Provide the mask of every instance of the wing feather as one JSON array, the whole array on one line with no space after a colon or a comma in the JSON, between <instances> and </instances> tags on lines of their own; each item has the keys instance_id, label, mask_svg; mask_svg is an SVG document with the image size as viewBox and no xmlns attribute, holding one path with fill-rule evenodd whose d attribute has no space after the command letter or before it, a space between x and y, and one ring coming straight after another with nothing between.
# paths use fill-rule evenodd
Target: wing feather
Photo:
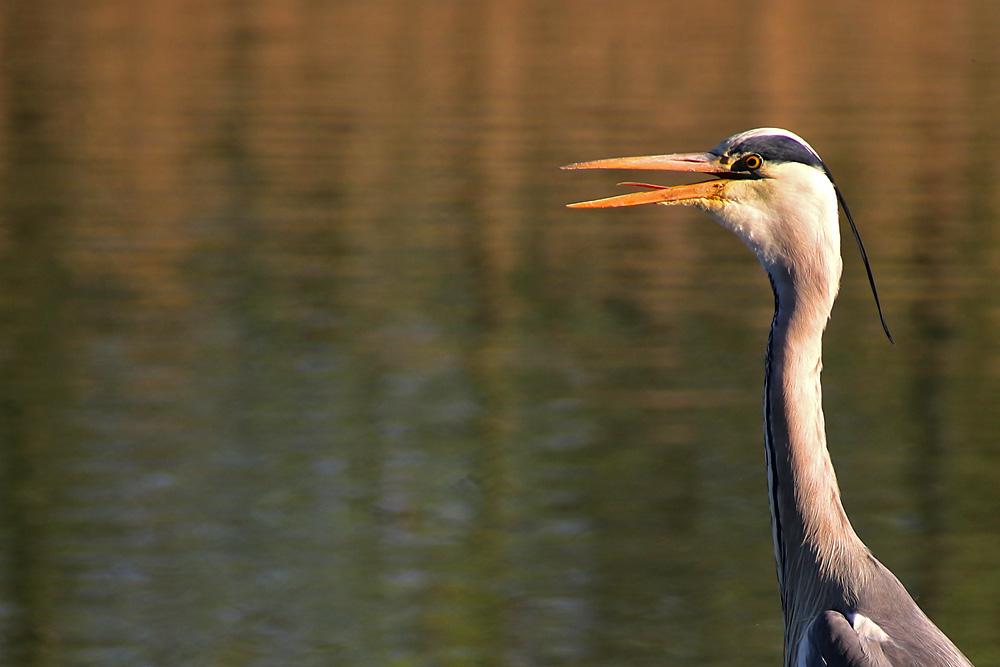
<instances>
[{"instance_id":1,"label":"wing feather","mask_svg":"<svg viewBox=\"0 0 1000 667\"><path fill-rule=\"evenodd\" d=\"M798 667L889 667L890 664L883 650L884 633L869 619L860 617L865 625L864 630L860 631L849 621L845 615L833 610L827 610L815 618L810 624L802 640L799 652Z\"/></svg>"}]
</instances>

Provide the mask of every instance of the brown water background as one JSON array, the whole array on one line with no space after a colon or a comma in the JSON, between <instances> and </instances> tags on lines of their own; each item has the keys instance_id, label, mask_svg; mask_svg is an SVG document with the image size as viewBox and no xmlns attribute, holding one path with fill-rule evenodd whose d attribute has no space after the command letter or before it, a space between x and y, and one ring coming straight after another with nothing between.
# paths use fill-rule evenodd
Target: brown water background
<instances>
[{"instance_id":1,"label":"brown water background","mask_svg":"<svg viewBox=\"0 0 1000 667\"><path fill-rule=\"evenodd\" d=\"M0 663L11 665L613 666L779 664L781 623L770 543L760 421L763 352L773 303L764 273L737 239L690 209L571 212L564 203L616 193L616 174L558 171L560 164L599 157L707 149L729 134L756 126L784 126L808 138L836 175L865 238L897 346L885 342L853 240L844 238L845 279L827 338L824 381L829 441L847 506L858 532L979 667L1000 664L1000 5L992 0L686 2L302 0L61 3L47 0L0 6Z\"/></svg>"}]
</instances>

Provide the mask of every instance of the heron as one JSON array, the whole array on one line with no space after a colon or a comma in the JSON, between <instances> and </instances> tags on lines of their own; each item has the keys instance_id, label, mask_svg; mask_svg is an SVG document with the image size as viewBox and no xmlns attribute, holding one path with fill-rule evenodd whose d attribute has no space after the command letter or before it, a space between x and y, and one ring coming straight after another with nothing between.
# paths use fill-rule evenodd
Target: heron
<instances>
[{"instance_id":1,"label":"heron","mask_svg":"<svg viewBox=\"0 0 1000 667\"><path fill-rule=\"evenodd\" d=\"M785 667L847 666L852 667L971 667L971 662L923 612L896 577L875 558L856 533L846 514L827 445L821 397L822 339L838 290L842 270L838 204L844 209L862 256L883 327L890 341L869 262L855 224L841 192L819 154L797 134L779 128L759 128L732 135L707 152L604 159L567 165L562 169L633 169L689 172L710 176L710 180L675 186L627 182L644 190L568 205L573 208L605 208L650 204L694 206L734 233L756 254L770 281L776 303L766 349L763 411L766 472L774 552L783 619Z\"/></svg>"}]
</instances>

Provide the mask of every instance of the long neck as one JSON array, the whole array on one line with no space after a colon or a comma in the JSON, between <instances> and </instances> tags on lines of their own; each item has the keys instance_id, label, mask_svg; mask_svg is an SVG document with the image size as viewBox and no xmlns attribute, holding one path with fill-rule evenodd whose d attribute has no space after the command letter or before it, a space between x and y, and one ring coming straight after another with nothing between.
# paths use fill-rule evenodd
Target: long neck
<instances>
[{"instance_id":1,"label":"long neck","mask_svg":"<svg viewBox=\"0 0 1000 667\"><path fill-rule=\"evenodd\" d=\"M769 494L777 569L788 640L798 619L812 617L811 607L820 604L832 604L850 594L846 582L838 580L835 573L848 571L866 551L850 524L841 503L839 490L827 447L821 395L822 337L836 291L818 285L812 290L785 273L771 276L776 303L767 352L765 384L764 422Z\"/></svg>"}]
</instances>

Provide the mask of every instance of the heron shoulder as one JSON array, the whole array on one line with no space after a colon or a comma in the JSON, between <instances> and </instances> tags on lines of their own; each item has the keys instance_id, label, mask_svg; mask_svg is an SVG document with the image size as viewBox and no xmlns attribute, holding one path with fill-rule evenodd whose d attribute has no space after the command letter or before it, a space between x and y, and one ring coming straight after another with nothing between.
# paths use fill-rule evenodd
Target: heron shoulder
<instances>
[{"instance_id":1,"label":"heron shoulder","mask_svg":"<svg viewBox=\"0 0 1000 667\"><path fill-rule=\"evenodd\" d=\"M832 610L827 610L812 620L799 643L796 663L797 667L825 667L833 665L845 667L891 667L891 663L885 653L885 648L892 641L886 632L868 617L856 612L845 614Z\"/></svg>"}]
</instances>

